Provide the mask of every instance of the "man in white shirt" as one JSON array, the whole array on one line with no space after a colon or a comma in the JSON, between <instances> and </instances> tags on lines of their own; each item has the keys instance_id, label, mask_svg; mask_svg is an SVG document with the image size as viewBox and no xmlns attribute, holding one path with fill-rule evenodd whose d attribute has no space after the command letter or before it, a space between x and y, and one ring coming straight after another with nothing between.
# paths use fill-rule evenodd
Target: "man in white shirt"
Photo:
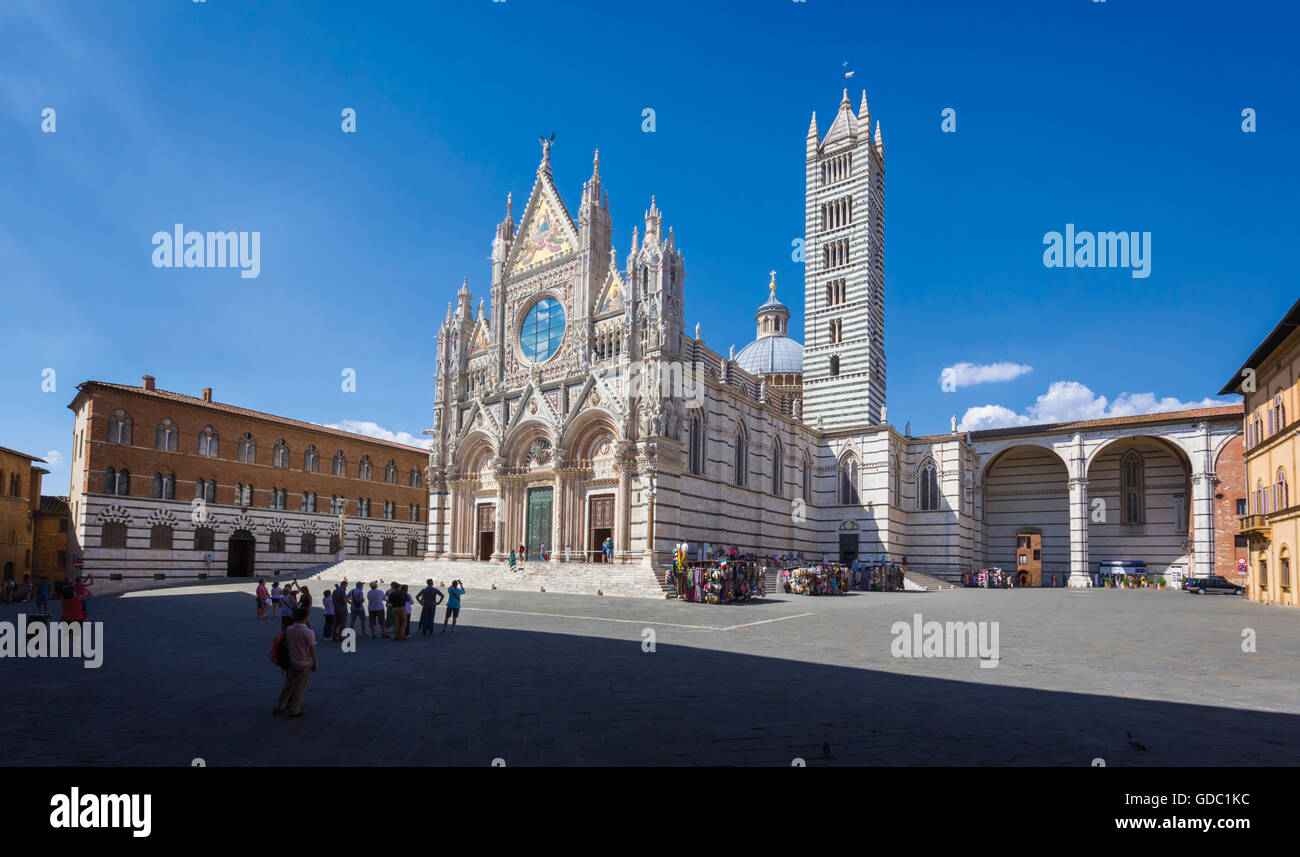
<instances>
[{"instance_id":1,"label":"man in white shirt","mask_svg":"<svg viewBox=\"0 0 1300 857\"><path fill-rule=\"evenodd\" d=\"M377 582L371 581L370 589L367 593L367 599L369 612L370 632L368 636L376 638L376 629L382 632L382 637L386 639L389 635L384 624L385 617L386 593L380 589Z\"/></svg>"}]
</instances>

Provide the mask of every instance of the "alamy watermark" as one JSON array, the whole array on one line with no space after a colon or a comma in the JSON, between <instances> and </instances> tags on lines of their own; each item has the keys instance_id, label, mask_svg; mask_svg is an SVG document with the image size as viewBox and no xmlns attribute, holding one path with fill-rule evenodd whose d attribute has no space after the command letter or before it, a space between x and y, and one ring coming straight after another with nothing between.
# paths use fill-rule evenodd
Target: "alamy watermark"
<instances>
[{"instance_id":1,"label":"alamy watermark","mask_svg":"<svg viewBox=\"0 0 1300 857\"><path fill-rule=\"evenodd\" d=\"M155 268L240 268L241 278L257 278L260 274L260 232L211 232L185 231L182 223L176 223L173 232L158 231L152 237L153 250L152 261Z\"/></svg>"},{"instance_id":2,"label":"alamy watermark","mask_svg":"<svg viewBox=\"0 0 1300 857\"><path fill-rule=\"evenodd\" d=\"M95 669L101 667L103 660L103 622L62 622L52 623L38 622L28 623L26 613L19 613L16 622L0 621L0 658L82 658L85 669Z\"/></svg>"},{"instance_id":3,"label":"alamy watermark","mask_svg":"<svg viewBox=\"0 0 1300 857\"><path fill-rule=\"evenodd\" d=\"M1064 234L1054 231L1044 233L1043 242L1046 248L1043 254L1043 264L1049 268L1129 268L1131 278L1147 278L1151 271L1151 232L1076 232L1074 223L1067 223Z\"/></svg>"},{"instance_id":4,"label":"alamy watermark","mask_svg":"<svg viewBox=\"0 0 1300 857\"><path fill-rule=\"evenodd\" d=\"M890 653L897 658L955 658L980 657L980 668L995 668L999 662L999 623L995 621L942 622L936 621L923 622L922 614L916 612L911 623L900 621L893 623L889 632L894 636Z\"/></svg>"}]
</instances>

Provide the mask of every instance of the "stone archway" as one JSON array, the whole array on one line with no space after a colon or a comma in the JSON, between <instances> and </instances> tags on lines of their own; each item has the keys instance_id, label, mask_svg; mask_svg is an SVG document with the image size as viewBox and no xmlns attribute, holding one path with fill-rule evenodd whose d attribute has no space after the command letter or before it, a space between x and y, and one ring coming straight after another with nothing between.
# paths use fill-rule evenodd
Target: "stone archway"
<instances>
[{"instance_id":1,"label":"stone archway","mask_svg":"<svg viewBox=\"0 0 1300 857\"><path fill-rule=\"evenodd\" d=\"M1088 513L1088 573L1093 576L1100 563L1124 560L1144 563L1147 580L1191 575L1193 535L1192 518L1192 466L1184 447L1170 440L1156 435L1133 434L1112 438L1091 451L1087 459Z\"/></svg>"},{"instance_id":2,"label":"stone archway","mask_svg":"<svg viewBox=\"0 0 1300 857\"><path fill-rule=\"evenodd\" d=\"M1044 586L1064 586L1070 573L1070 541L1069 478L1066 464L1055 451L1040 443L1008 445L991 457L982 470L982 509L985 565L1000 567L1013 575L1018 573L1022 554L1026 558L1025 565L1034 566L1038 573L1030 578ZM1022 549L1022 541L1026 535L1034 535L1036 543ZM1039 551L1037 560L1032 559L1034 550Z\"/></svg>"}]
</instances>

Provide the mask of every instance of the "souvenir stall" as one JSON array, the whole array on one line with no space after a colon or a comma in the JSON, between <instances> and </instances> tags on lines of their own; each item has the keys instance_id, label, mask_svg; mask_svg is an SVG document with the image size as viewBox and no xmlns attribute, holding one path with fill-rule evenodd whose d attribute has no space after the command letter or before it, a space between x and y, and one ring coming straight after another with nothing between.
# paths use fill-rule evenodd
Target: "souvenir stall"
<instances>
[{"instance_id":1,"label":"souvenir stall","mask_svg":"<svg viewBox=\"0 0 1300 857\"><path fill-rule=\"evenodd\" d=\"M849 571L851 589L862 591L901 591L904 587L903 581L904 567L896 563L890 562L883 557L879 559L857 560Z\"/></svg>"},{"instance_id":2,"label":"souvenir stall","mask_svg":"<svg viewBox=\"0 0 1300 857\"><path fill-rule=\"evenodd\" d=\"M816 564L811 566L786 570L782 575L782 587L785 592L803 595L845 595L851 586L851 577L849 569L843 566L832 564Z\"/></svg>"},{"instance_id":3,"label":"souvenir stall","mask_svg":"<svg viewBox=\"0 0 1300 857\"><path fill-rule=\"evenodd\" d=\"M765 597L765 577L761 564L752 560L733 560L725 558L718 561L692 562L681 564L675 563L671 573L678 598L691 603L727 604Z\"/></svg>"}]
</instances>

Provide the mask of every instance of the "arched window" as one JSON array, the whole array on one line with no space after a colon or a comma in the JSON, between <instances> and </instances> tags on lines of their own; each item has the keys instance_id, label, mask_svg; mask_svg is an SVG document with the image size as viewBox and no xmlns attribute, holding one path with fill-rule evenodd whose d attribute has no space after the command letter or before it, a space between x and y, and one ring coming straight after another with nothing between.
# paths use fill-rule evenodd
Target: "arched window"
<instances>
[{"instance_id":1,"label":"arched window","mask_svg":"<svg viewBox=\"0 0 1300 857\"><path fill-rule=\"evenodd\" d=\"M151 527L150 536L150 549L172 549L173 539L173 531L172 527L164 525L156 525Z\"/></svg>"},{"instance_id":2,"label":"arched window","mask_svg":"<svg viewBox=\"0 0 1300 857\"><path fill-rule=\"evenodd\" d=\"M300 553L315 553L316 547L314 534L305 534L300 537Z\"/></svg>"},{"instance_id":3,"label":"arched window","mask_svg":"<svg viewBox=\"0 0 1300 857\"><path fill-rule=\"evenodd\" d=\"M244 463L255 463L256 459L256 445L250 433L246 432L238 439L237 448L237 460Z\"/></svg>"},{"instance_id":4,"label":"arched window","mask_svg":"<svg viewBox=\"0 0 1300 857\"><path fill-rule=\"evenodd\" d=\"M357 554L362 556L369 555L370 551L370 541L369 536L358 536L357 543Z\"/></svg>"},{"instance_id":5,"label":"arched window","mask_svg":"<svg viewBox=\"0 0 1300 857\"><path fill-rule=\"evenodd\" d=\"M1283 469L1279 468L1276 479L1273 502L1274 509L1279 511L1289 507L1288 493L1285 473Z\"/></svg>"},{"instance_id":6,"label":"arched window","mask_svg":"<svg viewBox=\"0 0 1300 857\"><path fill-rule=\"evenodd\" d=\"M1140 454L1134 450L1130 450L1122 457L1120 466L1121 510L1121 524L1143 524L1145 516L1145 494L1144 463Z\"/></svg>"},{"instance_id":7,"label":"arched window","mask_svg":"<svg viewBox=\"0 0 1300 857\"><path fill-rule=\"evenodd\" d=\"M153 478L153 497L156 499L174 499L175 481L173 475L156 472Z\"/></svg>"},{"instance_id":8,"label":"arched window","mask_svg":"<svg viewBox=\"0 0 1300 857\"><path fill-rule=\"evenodd\" d=\"M211 551L215 549L215 532L212 528L206 527L198 527L194 532L193 550Z\"/></svg>"},{"instance_id":9,"label":"arched window","mask_svg":"<svg viewBox=\"0 0 1300 857\"><path fill-rule=\"evenodd\" d=\"M358 479L369 480L372 478L372 463L368 455L363 455L359 463L358 474ZM344 474L335 474L339 476Z\"/></svg>"},{"instance_id":10,"label":"arched window","mask_svg":"<svg viewBox=\"0 0 1300 857\"><path fill-rule=\"evenodd\" d=\"M303 472L318 472L319 462L319 456L315 445L310 445L304 450L303 467Z\"/></svg>"},{"instance_id":11,"label":"arched window","mask_svg":"<svg viewBox=\"0 0 1300 857\"><path fill-rule=\"evenodd\" d=\"M178 451L178 440L179 434L178 429L170 418L166 418L156 426L155 441L155 449L162 451Z\"/></svg>"},{"instance_id":12,"label":"arched window","mask_svg":"<svg viewBox=\"0 0 1300 857\"><path fill-rule=\"evenodd\" d=\"M337 534L329 536L329 554L337 554L340 549L340 542Z\"/></svg>"},{"instance_id":13,"label":"arched window","mask_svg":"<svg viewBox=\"0 0 1300 857\"><path fill-rule=\"evenodd\" d=\"M1286 425L1285 407L1283 401L1282 394L1278 393L1275 398L1274 403L1274 410L1276 417L1277 430L1282 430Z\"/></svg>"},{"instance_id":14,"label":"arched window","mask_svg":"<svg viewBox=\"0 0 1300 857\"><path fill-rule=\"evenodd\" d=\"M268 552L273 553L285 553L285 535L281 532L273 532L269 534L268 547Z\"/></svg>"},{"instance_id":15,"label":"arched window","mask_svg":"<svg viewBox=\"0 0 1300 857\"><path fill-rule=\"evenodd\" d=\"M832 377L840 375L840 359L838 355L831 355L829 363L829 373Z\"/></svg>"},{"instance_id":16,"label":"arched window","mask_svg":"<svg viewBox=\"0 0 1300 857\"><path fill-rule=\"evenodd\" d=\"M1284 589L1289 589L1291 585L1291 573L1289 551L1285 546L1280 549L1279 556L1279 584Z\"/></svg>"},{"instance_id":17,"label":"arched window","mask_svg":"<svg viewBox=\"0 0 1300 857\"><path fill-rule=\"evenodd\" d=\"M104 476L104 482L103 493L112 494L116 493L116 469L110 466L105 469Z\"/></svg>"},{"instance_id":18,"label":"arched window","mask_svg":"<svg viewBox=\"0 0 1300 857\"><path fill-rule=\"evenodd\" d=\"M385 556L391 556L395 555L395 540L392 538L384 538L381 543L381 554Z\"/></svg>"},{"instance_id":19,"label":"arched window","mask_svg":"<svg viewBox=\"0 0 1300 857\"><path fill-rule=\"evenodd\" d=\"M103 525L101 529L101 547L106 548L125 548L127 539L127 529L125 524L121 522L110 522Z\"/></svg>"},{"instance_id":20,"label":"arched window","mask_svg":"<svg viewBox=\"0 0 1300 857\"><path fill-rule=\"evenodd\" d=\"M1267 494L1262 482L1257 480L1257 486L1255 494L1255 498L1256 514L1267 514L1269 510L1267 504Z\"/></svg>"},{"instance_id":21,"label":"arched window","mask_svg":"<svg viewBox=\"0 0 1300 857\"><path fill-rule=\"evenodd\" d=\"M735 484L743 488L746 484L748 466L747 445L747 437L743 425L738 425L734 454Z\"/></svg>"},{"instance_id":22,"label":"arched window","mask_svg":"<svg viewBox=\"0 0 1300 857\"><path fill-rule=\"evenodd\" d=\"M934 511L939 509L939 490L936 465L931 461L927 461L919 471L918 482L918 506L919 510Z\"/></svg>"},{"instance_id":23,"label":"arched window","mask_svg":"<svg viewBox=\"0 0 1300 857\"><path fill-rule=\"evenodd\" d=\"M287 469L289 466L289 449L285 439L280 439L273 449L273 466L280 469Z\"/></svg>"},{"instance_id":24,"label":"arched window","mask_svg":"<svg viewBox=\"0 0 1300 857\"><path fill-rule=\"evenodd\" d=\"M839 482L838 497L840 505L857 505L859 501L859 467L857 457L850 453L841 460L839 467Z\"/></svg>"},{"instance_id":25,"label":"arched window","mask_svg":"<svg viewBox=\"0 0 1300 857\"><path fill-rule=\"evenodd\" d=\"M783 493L783 466L784 466L782 445L779 438L774 440L773 453L773 465L771 491L773 495L780 497Z\"/></svg>"},{"instance_id":26,"label":"arched window","mask_svg":"<svg viewBox=\"0 0 1300 857\"><path fill-rule=\"evenodd\" d=\"M419 550L419 543L417 539L409 539L407 542L407 556L413 557L418 556Z\"/></svg>"},{"instance_id":27,"label":"arched window","mask_svg":"<svg viewBox=\"0 0 1300 857\"><path fill-rule=\"evenodd\" d=\"M117 473L115 494L120 495L130 495L130 471L124 468Z\"/></svg>"},{"instance_id":28,"label":"arched window","mask_svg":"<svg viewBox=\"0 0 1300 857\"><path fill-rule=\"evenodd\" d=\"M345 477L347 464L346 459L341 449L333 456L332 467L332 474L339 477Z\"/></svg>"},{"instance_id":29,"label":"arched window","mask_svg":"<svg viewBox=\"0 0 1300 857\"><path fill-rule=\"evenodd\" d=\"M409 482L410 487L420 487L421 483L421 475L419 469L414 467L410 469Z\"/></svg>"},{"instance_id":30,"label":"arched window","mask_svg":"<svg viewBox=\"0 0 1300 857\"><path fill-rule=\"evenodd\" d=\"M701 476L704 472L704 441L702 421L698 413L691 416L689 427L689 471L692 475Z\"/></svg>"},{"instance_id":31,"label":"arched window","mask_svg":"<svg viewBox=\"0 0 1300 857\"><path fill-rule=\"evenodd\" d=\"M398 469L394 461L390 460L386 466L385 475L385 481L389 484L397 484L398 474Z\"/></svg>"},{"instance_id":32,"label":"arched window","mask_svg":"<svg viewBox=\"0 0 1300 857\"><path fill-rule=\"evenodd\" d=\"M219 457L219 439L217 433L211 426L207 426L200 432L198 440L198 455L205 457L215 458Z\"/></svg>"},{"instance_id":33,"label":"arched window","mask_svg":"<svg viewBox=\"0 0 1300 857\"><path fill-rule=\"evenodd\" d=\"M132 419L119 409L109 417L108 423L107 442L111 444L132 445Z\"/></svg>"}]
</instances>

